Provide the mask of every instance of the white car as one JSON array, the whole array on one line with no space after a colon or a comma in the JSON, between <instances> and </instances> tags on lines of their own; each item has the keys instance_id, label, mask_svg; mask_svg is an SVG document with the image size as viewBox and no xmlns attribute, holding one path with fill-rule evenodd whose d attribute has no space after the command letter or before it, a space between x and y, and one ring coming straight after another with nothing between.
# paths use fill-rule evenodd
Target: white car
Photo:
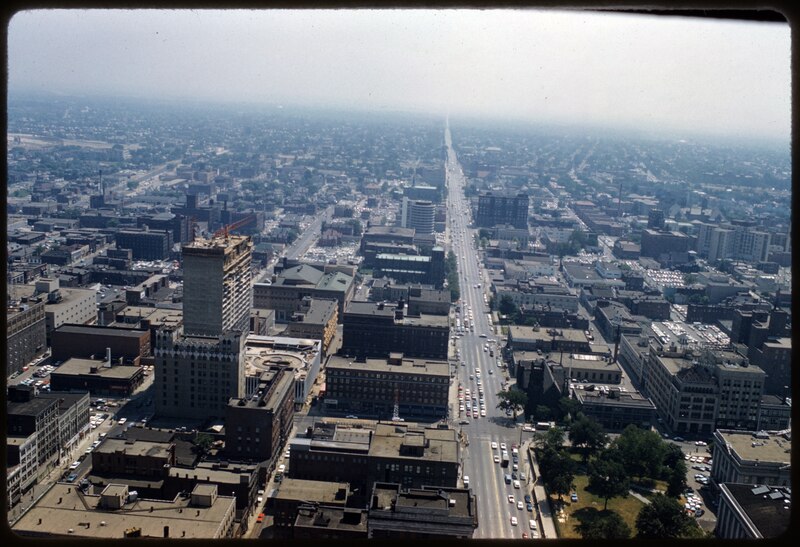
<instances>
[{"instance_id":1,"label":"white car","mask_svg":"<svg viewBox=\"0 0 800 547\"><path fill-rule=\"evenodd\" d=\"M519 489L520 487L520 481L518 480L514 480L513 482L513 486L515 489Z\"/></svg>"},{"instance_id":2,"label":"white car","mask_svg":"<svg viewBox=\"0 0 800 547\"><path fill-rule=\"evenodd\" d=\"M118 422L120 425L124 425L127 421L127 418L120 418Z\"/></svg>"},{"instance_id":3,"label":"white car","mask_svg":"<svg viewBox=\"0 0 800 547\"><path fill-rule=\"evenodd\" d=\"M517 504L517 508L518 510L522 510L524 509L524 505L522 501L518 501Z\"/></svg>"},{"instance_id":4,"label":"white car","mask_svg":"<svg viewBox=\"0 0 800 547\"><path fill-rule=\"evenodd\" d=\"M507 447L505 443L501 443L500 445L500 449L503 451L506 451L507 449Z\"/></svg>"},{"instance_id":5,"label":"white car","mask_svg":"<svg viewBox=\"0 0 800 547\"><path fill-rule=\"evenodd\" d=\"M494 458L494 463L500 463L500 461L501 461L499 456L497 455L495 455Z\"/></svg>"},{"instance_id":6,"label":"white car","mask_svg":"<svg viewBox=\"0 0 800 547\"><path fill-rule=\"evenodd\" d=\"M492 441L491 443L491 447L494 451L495 450L498 448L498 445L496 441Z\"/></svg>"},{"instance_id":7,"label":"white car","mask_svg":"<svg viewBox=\"0 0 800 547\"><path fill-rule=\"evenodd\" d=\"M529 528L532 530L537 530L537 528L536 521L533 519L529 519Z\"/></svg>"},{"instance_id":8,"label":"white car","mask_svg":"<svg viewBox=\"0 0 800 547\"><path fill-rule=\"evenodd\" d=\"M510 494L508 496L508 502L514 504L515 502L514 495Z\"/></svg>"},{"instance_id":9,"label":"white car","mask_svg":"<svg viewBox=\"0 0 800 547\"><path fill-rule=\"evenodd\" d=\"M70 464L69 468L70 470L74 470L78 468L80 466L80 462L78 461L76 461L71 464Z\"/></svg>"},{"instance_id":10,"label":"white car","mask_svg":"<svg viewBox=\"0 0 800 547\"><path fill-rule=\"evenodd\" d=\"M517 524L518 522L516 517L512 516L510 520L512 526L517 526Z\"/></svg>"}]
</instances>

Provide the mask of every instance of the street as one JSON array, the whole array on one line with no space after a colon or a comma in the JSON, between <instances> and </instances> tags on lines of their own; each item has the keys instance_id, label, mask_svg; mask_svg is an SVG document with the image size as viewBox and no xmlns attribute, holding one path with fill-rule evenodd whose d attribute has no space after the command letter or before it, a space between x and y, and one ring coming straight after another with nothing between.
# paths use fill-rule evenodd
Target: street
<instances>
[{"instance_id":1,"label":"street","mask_svg":"<svg viewBox=\"0 0 800 547\"><path fill-rule=\"evenodd\" d=\"M484 301L485 284L474 243L474 230L469 228L469 208L463 194L464 179L453 149L448 126L445 137L448 154L447 166L448 214L452 248L457 257L461 295L461 310L458 316L461 320L468 319L471 326L456 341L460 360L466 365L457 367L457 381L477 397L479 380L484 391L486 417L466 418L466 411L453 416L454 421L469 420L468 425L459 425L468 440L462 452L462 476L466 475L477 498L479 522L474 538L521 538L523 533L532 534L527 522L536 514L517 509L516 501L523 500L525 494L531 494L531 476L527 458L521 451L519 466L526 476L519 489L505 483L504 475L513 473L511 462L506 469L494 461L494 455L500 456L500 450L491 448L491 442L506 443L510 454L512 443L520 443L533 435L522 431L521 420L515 422L496 407L499 401L496 394L501 391L507 372L500 365L500 333L495 334L488 321L488 307ZM511 516L517 517L517 526L511 524ZM508 502L508 495L514 495L515 503ZM484 349L486 344L494 352L494 356ZM458 403L453 403L453 408L458 409Z\"/></svg>"}]
</instances>

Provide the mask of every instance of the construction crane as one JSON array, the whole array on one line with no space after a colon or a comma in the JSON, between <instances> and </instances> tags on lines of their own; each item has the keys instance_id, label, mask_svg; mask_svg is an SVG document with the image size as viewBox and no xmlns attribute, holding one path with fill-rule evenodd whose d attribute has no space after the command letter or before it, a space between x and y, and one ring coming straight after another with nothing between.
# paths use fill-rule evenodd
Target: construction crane
<instances>
[{"instance_id":1,"label":"construction crane","mask_svg":"<svg viewBox=\"0 0 800 547\"><path fill-rule=\"evenodd\" d=\"M223 236L227 239L229 236L229 232L256 221L256 215L252 213L234 222L226 225L214 232L212 239L214 239Z\"/></svg>"}]
</instances>

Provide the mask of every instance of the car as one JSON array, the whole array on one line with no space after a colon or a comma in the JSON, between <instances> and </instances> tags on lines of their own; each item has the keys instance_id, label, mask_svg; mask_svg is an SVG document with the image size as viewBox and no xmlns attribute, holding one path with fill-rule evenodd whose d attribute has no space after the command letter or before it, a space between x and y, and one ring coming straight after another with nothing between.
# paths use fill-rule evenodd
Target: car
<instances>
[{"instance_id":1,"label":"car","mask_svg":"<svg viewBox=\"0 0 800 547\"><path fill-rule=\"evenodd\" d=\"M120 418L118 422L120 425L124 425L127 421L127 418Z\"/></svg>"},{"instance_id":2,"label":"car","mask_svg":"<svg viewBox=\"0 0 800 547\"><path fill-rule=\"evenodd\" d=\"M701 508L697 508L694 513L696 517L701 517L705 512L705 510Z\"/></svg>"},{"instance_id":3,"label":"car","mask_svg":"<svg viewBox=\"0 0 800 547\"><path fill-rule=\"evenodd\" d=\"M519 473L519 478L521 481L525 481L527 480L527 476L526 473L522 472Z\"/></svg>"},{"instance_id":4,"label":"car","mask_svg":"<svg viewBox=\"0 0 800 547\"><path fill-rule=\"evenodd\" d=\"M69 475L66 480L71 483L75 481L77 478L77 474L72 473L72 474Z\"/></svg>"},{"instance_id":5,"label":"car","mask_svg":"<svg viewBox=\"0 0 800 547\"><path fill-rule=\"evenodd\" d=\"M520 489L520 484L519 480L514 480L513 483L513 487L516 489Z\"/></svg>"},{"instance_id":6,"label":"car","mask_svg":"<svg viewBox=\"0 0 800 547\"><path fill-rule=\"evenodd\" d=\"M486 411L485 409L481 409L480 411L480 415L481 417L485 417L486 415Z\"/></svg>"},{"instance_id":7,"label":"car","mask_svg":"<svg viewBox=\"0 0 800 547\"><path fill-rule=\"evenodd\" d=\"M507 447L505 443L501 443L500 445L500 449L504 451L508 450L507 449Z\"/></svg>"},{"instance_id":8,"label":"car","mask_svg":"<svg viewBox=\"0 0 800 547\"><path fill-rule=\"evenodd\" d=\"M80 461L76 461L71 464L70 463L69 469L72 470L77 469L80 465Z\"/></svg>"},{"instance_id":9,"label":"car","mask_svg":"<svg viewBox=\"0 0 800 547\"><path fill-rule=\"evenodd\" d=\"M494 373L492 369L489 369L488 373L491 375L495 374Z\"/></svg>"},{"instance_id":10,"label":"car","mask_svg":"<svg viewBox=\"0 0 800 547\"><path fill-rule=\"evenodd\" d=\"M459 421L460 426L461 425L469 425L469 420L465 419L463 419Z\"/></svg>"},{"instance_id":11,"label":"car","mask_svg":"<svg viewBox=\"0 0 800 547\"><path fill-rule=\"evenodd\" d=\"M577 493L573 492L572 491L570 498L572 502L576 502L578 501L578 497Z\"/></svg>"},{"instance_id":12,"label":"car","mask_svg":"<svg viewBox=\"0 0 800 547\"><path fill-rule=\"evenodd\" d=\"M494 461L494 463L500 463L500 457L497 455L495 455L493 459Z\"/></svg>"},{"instance_id":13,"label":"car","mask_svg":"<svg viewBox=\"0 0 800 547\"><path fill-rule=\"evenodd\" d=\"M525 539L529 538L528 537L527 533L523 532L522 534L522 538Z\"/></svg>"},{"instance_id":14,"label":"car","mask_svg":"<svg viewBox=\"0 0 800 547\"><path fill-rule=\"evenodd\" d=\"M491 443L491 447L494 451L495 450L498 448L498 443L496 441L492 441Z\"/></svg>"},{"instance_id":15,"label":"car","mask_svg":"<svg viewBox=\"0 0 800 547\"><path fill-rule=\"evenodd\" d=\"M531 503L532 501L532 499L530 495L529 494L525 494L524 499L526 503Z\"/></svg>"},{"instance_id":16,"label":"car","mask_svg":"<svg viewBox=\"0 0 800 547\"><path fill-rule=\"evenodd\" d=\"M676 436L675 438L674 436L674 441L679 442L684 442L684 438L680 437L681 436Z\"/></svg>"},{"instance_id":17,"label":"car","mask_svg":"<svg viewBox=\"0 0 800 547\"><path fill-rule=\"evenodd\" d=\"M537 530L537 527L535 519L529 519L529 528L532 530Z\"/></svg>"},{"instance_id":18,"label":"car","mask_svg":"<svg viewBox=\"0 0 800 547\"><path fill-rule=\"evenodd\" d=\"M512 479L518 479L518 475L517 475L516 471L512 471Z\"/></svg>"},{"instance_id":19,"label":"car","mask_svg":"<svg viewBox=\"0 0 800 547\"><path fill-rule=\"evenodd\" d=\"M349 419L358 419L358 416L354 415L347 415L346 418Z\"/></svg>"},{"instance_id":20,"label":"car","mask_svg":"<svg viewBox=\"0 0 800 547\"><path fill-rule=\"evenodd\" d=\"M256 520L257 523L263 523L263 522L265 518L265 514L262 512L263 513L259 513Z\"/></svg>"},{"instance_id":21,"label":"car","mask_svg":"<svg viewBox=\"0 0 800 547\"><path fill-rule=\"evenodd\" d=\"M473 419L478 419L479 417L479 415L477 411L474 411L473 414Z\"/></svg>"},{"instance_id":22,"label":"car","mask_svg":"<svg viewBox=\"0 0 800 547\"><path fill-rule=\"evenodd\" d=\"M514 516L513 515L510 519L511 525L516 527L518 522L516 517Z\"/></svg>"},{"instance_id":23,"label":"car","mask_svg":"<svg viewBox=\"0 0 800 547\"><path fill-rule=\"evenodd\" d=\"M533 512L533 505L531 503L527 503L526 506L526 510L529 512Z\"/></svg>"},{"instance_id":24,"label":"car","mask_svg":"<svg viewBox=\"0 0 800 547\"><path fill-rule=\"evenodd\" d=\"M518 501L517 504L517 509L519 510L523 510L524 506L523 502L522 501Z\"/></svg>"}]
</instances>

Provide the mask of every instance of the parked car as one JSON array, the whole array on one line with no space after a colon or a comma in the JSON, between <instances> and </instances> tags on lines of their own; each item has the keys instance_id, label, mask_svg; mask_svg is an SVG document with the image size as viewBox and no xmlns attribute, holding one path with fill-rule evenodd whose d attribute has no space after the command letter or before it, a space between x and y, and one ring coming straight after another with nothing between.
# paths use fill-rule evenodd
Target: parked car
<instances>
[{"instance_id":1,"label":"parked car","mask_svg":"<svg viewBox=\"0 0 800 547\"><path fill-rule=\"evenodd\" d=\"M571 501L572 502L576 502L578 501L578 497L577 493L573 492L572 492L570 497Z\"/></svg>"}]
</instances>

